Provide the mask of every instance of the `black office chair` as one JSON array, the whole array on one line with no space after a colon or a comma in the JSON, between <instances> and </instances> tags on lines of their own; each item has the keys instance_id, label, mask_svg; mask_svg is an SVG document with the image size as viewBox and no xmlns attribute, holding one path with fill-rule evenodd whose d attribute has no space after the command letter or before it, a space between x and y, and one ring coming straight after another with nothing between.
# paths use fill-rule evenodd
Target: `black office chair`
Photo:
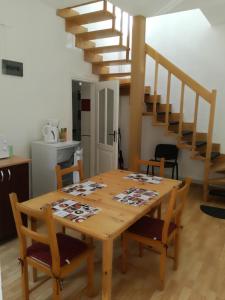
<instances>
[{"instance_id":1,"label":"black office chair","mask_svg":"<svg viewBox=\"0 0 225 300\"><path fill-rule=\"evenodd\" d=\"M176 179L178 179L178 163L177 161L179 150L176 145L168 144L158 144L155 149L155 161L160 161L161 158L164 158L165 160L164 168L172 168L172 178L174 178L174 173L176 168ZM154 177L154 168L156 167L152 167L152 173ZM149 171L149 167L147 170L147 174Z\"/></svg>"}]
</instances>

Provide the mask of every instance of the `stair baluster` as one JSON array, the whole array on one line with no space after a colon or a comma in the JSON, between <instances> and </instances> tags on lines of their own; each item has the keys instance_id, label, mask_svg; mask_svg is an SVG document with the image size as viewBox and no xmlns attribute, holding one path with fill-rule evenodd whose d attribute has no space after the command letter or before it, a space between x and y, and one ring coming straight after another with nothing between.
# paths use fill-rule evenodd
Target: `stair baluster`
<instances>
[{"instance_id":1,"label":"stair baluster","mask_svg":"<svg viewBox=\"0 0 225 300\"><path fill-rule=\"evenodd\" d=\"M194 156L194 153L196 149L196 143L197 137L196 139L197 125L198 112L199 106L199 94L196 93L195 105L194 120L193 128L192 145L192 156Z\"/></svg>"},{"instance_id":2,"label":"stair baluster","mask_svg":"<svg viewBox=\"0 0 225 300\"><path fill-rule=\"evenodd\" d=\"M171 73L172 72L168 71L167 87L166 103L166 111L165 122L167 126L167 131L169 128L169 121L170 105L170 101L171 85Z\"/></svg>"},{"instance_id":3,"label":"stair baluster","mask_svg":"<svg viewBox=\"0 0 225 300\"><path fill-rule=\"evenodd\" d=\"M155 64L155 73L154 86L154 90L153 105L153 114L154 122L157 122L157 97L158 81L158 69L159 65L156 59Z\"/></svg>"},{"instance_id":4,"label":"stair baluster","mask_svg":"<svg viewBox=\"0 0 225 300\"><path fill-rule=\"evenodd\" d=\"M128 13L128 18L127 33L127 45L126 56L126 60L129 61L130 55L130 31L131 33L130 26L130 18L131 18Z\"/></svg>"},{"instance_id":5,"label":"stair baluster","mask_svg":"<svg viewBox=\"0 0 225 300\"><path fill-rule=\"evenodd\" d=\"M178 141L180 144L183 136L182 134L183 128L183 118L184 102L185 86L184 82L182 82L181 89L180 103L180 107L179 124Z\"/></svg>"}]
</instances>

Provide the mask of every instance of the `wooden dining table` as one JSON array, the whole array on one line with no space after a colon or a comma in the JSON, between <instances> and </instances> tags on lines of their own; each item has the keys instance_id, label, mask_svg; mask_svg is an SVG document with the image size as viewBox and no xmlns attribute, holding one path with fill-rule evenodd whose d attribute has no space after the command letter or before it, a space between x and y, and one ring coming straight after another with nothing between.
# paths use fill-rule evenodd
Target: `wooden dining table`
<instances>
[{"instance_id":1,"label":"wooden dining table","mask_svg":"<svg viewBox=\"0 0 225 300\"><path fill-rule=\"evenodd\" d=\"M123 178L132 172L121 170L114 170L90 178L89 180L107 185L105 187L97 190L86 196L74 196L60 190L39 196L22 203L27 207L39 210L45 205L56 201L63 198L68 199L73 199L82 203L88 204L93 207L100 208L100 212L80 223L77 223L65 218L54 216L57 222L66 227L78 231L95 239L101 240L103 249L102 254L102 300L111 300L112 284L112 271L113 249L113 241L123 233L126 229L151 210L167 198L173 187L178 186L180 181L164 178L162 180L159 184L154 184L136 181ZM158 192L158 196L156 196L144 205L140 206L134 206L121 203L112 198L115 196L132 187L135 187Z\"/></svg>"}]
</instances>

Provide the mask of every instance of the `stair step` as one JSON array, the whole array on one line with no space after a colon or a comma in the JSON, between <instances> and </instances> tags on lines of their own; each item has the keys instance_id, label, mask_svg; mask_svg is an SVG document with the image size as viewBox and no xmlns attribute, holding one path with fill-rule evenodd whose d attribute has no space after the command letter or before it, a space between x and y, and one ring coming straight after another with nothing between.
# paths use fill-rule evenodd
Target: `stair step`
<instances>
[{"instance_id":1,"label":"stair step","mask_svg":"<svg viewBox=\"0 0 225 300\"><path fill-rule=\"evenodd\" d=\"M129 60L123 59L125 60L120 59L122 60L112 60L108 61L96 62L92 64L95 66L100 67L109 66L124 65L129 65L131 64L131 60Z\"/></svg>"},{"instance_id":2,"label":"stair step","mask_svg":"<svg viewBox=\"0 0 225 300\"><path fill-rule=\"evenodd\" d=\"M86 54L87 53L98 54L102 53L106 53L121 52L129 50L126 46L116 45L112 46L109 46L95 47L87 49L85 49Z\"/></svg>"},{"instance_id":3,"label":"stair step","mask_svg":"<svg viewBox=\"0 0 225 300\"><path fill-rule=\"evenodd\" d=\"M179 121L169 121L169 124L170 126L179 125Z\"/></svg>"},{"instance_id":4,"label":"stair step","mask_svg":"<svg viewBox=\"0 0 225 300\"><path fill-rule=\"evenodd\" d=\"M160 116L165 116L166 114L166 112L157 112L157 115ZM172 114L170 111L169 114ZM178 123L179 123L179 122L178 121Z\"/></svg>"},{"instance_id":5,"label":"stair step","mask_svg":"<svg viewBox=\"0 0 225 300\"><path fill-rule=\"evenodd\" d=\"M220 152L211 152L211 160L213 160L219 157L220 156ZM205 157L206 157L206 153L203 153L202 156Z\"/></svg>"},{"instance_id":6,"label":"stair step","mask_svg":"<svg viewBox=\"0 0 225 300\"><path fill-rule=\"evenodd\" d=\"M211 187L209 187L209 194L213 196L225 197L225 188L217 188L213 186Z\"/></svg>"},{"instance_id":7,"label":"stair step","mask_svg":"<svg viewBox=\"0 0 225 300\"><path fill-rule=\"evenodd\" d=\"M146 104L154 104L154 95L152 95L146 94L145 96L145 100L144 100ZM161 99L161 95L157 95L156 99L156 103L160 103Z\"/></svg>"},{"instance_id":8,"label":"stair step","mask_svg":"<svg viewBox=\"0 0 225 300\"><path fill-rule=\"evenodd\" d=\"M88 24L95 23L103 21L110 20L115 18L113 14L108 11L103 10L97 11L94 12L77 15L68 17L66 18L72 21L77 25L83 25Z\"/></svg>"},{"instance_id":9,"label":"stair step","mask_svg":"<svg viewBox=\"0 0 225 300\"><path fill-rule=\"evenodd\" d=\"M99 30L95 31L87 32L76 34L76 38L78 39L85 40L89 40L102 39L112 37L120 36L123 34L119 31L114 29L102 29L104 30Z\"/></svg>"},{"instance_id":10,"label":"stair step","mask_svg":"<svg viewBox=\"0 0 225 300\"><path fill-rule=\"evenodd\" d=\"M193 131L187 130L183 130L182 132L182 136L185 136L183 137L188 136L193 134Z\"/></svg>"},{"instance_id":11,"label":"stair step","mask_svg":"<svg viewBox=\"0 0 225 300\"><path fill-rule=\"evenodd\" d=\"M224 186L225 184L225 178L212 178L214 179L209 179L208 183L210 184L208 185L219 185L220 187L220 185Z\"/></svg>"},{"instance_id":12,"label":"stair step","mask_svg":"<svg viewBox=\"0 0 225 300\"><path fill-rule=\"evenodd\" d=\"M126 78L124 81L124 79L120 81L120 95L124 96L126 95L130 95L130 79L129 82ZM147 96L150 94L150 86L145 86L145 91L144 91Z\"/></svg>"},{"instance_id":13,"label":"stair step","mask_svg":"<svg viewBox=\"0 0 225 300\"><path fill-rule=\"evenodd\" d=\"M202 154L194 156L193 158L192 156L192 159L199 160L205 160L206 158L206 153L202 153ZM221 155L219 152L211 152L211 161L212 161L217 158Z\"/></svg>"},{"instance_id":14,"label":"stair step","mask_svg":"<svg viewBox=\"0 0 225 300\"><path fill-rule=\"evenodd\" d=\"M118 73L110 73L102 75L100 75L101 80L102 78L104 79L111 78L126 77L130 76L132 74L129 72L122 72Z\"/></svg>"},{"instance_id":15,"label":"stair step","mask_svg":"<svg viewBox=\"0 0 225 300\"><path fill-rule=\"evenodd\" d=\"M199 148L208 144L207 143L206 141L196 141L196 145L195 143L196 148ZM188 144L191 145L192 145L192 141L189 141Z\"/></svg>"}]
</instances>

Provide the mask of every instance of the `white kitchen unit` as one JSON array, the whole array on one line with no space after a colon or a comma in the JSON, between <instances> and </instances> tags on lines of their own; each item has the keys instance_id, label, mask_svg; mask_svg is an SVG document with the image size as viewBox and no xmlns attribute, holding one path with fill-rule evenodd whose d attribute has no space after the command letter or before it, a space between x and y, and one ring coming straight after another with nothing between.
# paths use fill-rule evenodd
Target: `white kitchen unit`
<instances>
[{"instance_id":1,"label":"white kitchen unit","mask_svg":"<svg viewBox=\"0 0 225 300\"><path fill-rule=\"evenodd\" d=\"M56 164L65 162L70 161L72 166L74 154L80 146L80 141L71 141L49 144L48 144L43 141L36 141L32 143L31 147L32 163L32 193L33 197L35 197L48 192L55 191L57 187L56 182L55 168Z\"/></svg>"}]
</instances>

